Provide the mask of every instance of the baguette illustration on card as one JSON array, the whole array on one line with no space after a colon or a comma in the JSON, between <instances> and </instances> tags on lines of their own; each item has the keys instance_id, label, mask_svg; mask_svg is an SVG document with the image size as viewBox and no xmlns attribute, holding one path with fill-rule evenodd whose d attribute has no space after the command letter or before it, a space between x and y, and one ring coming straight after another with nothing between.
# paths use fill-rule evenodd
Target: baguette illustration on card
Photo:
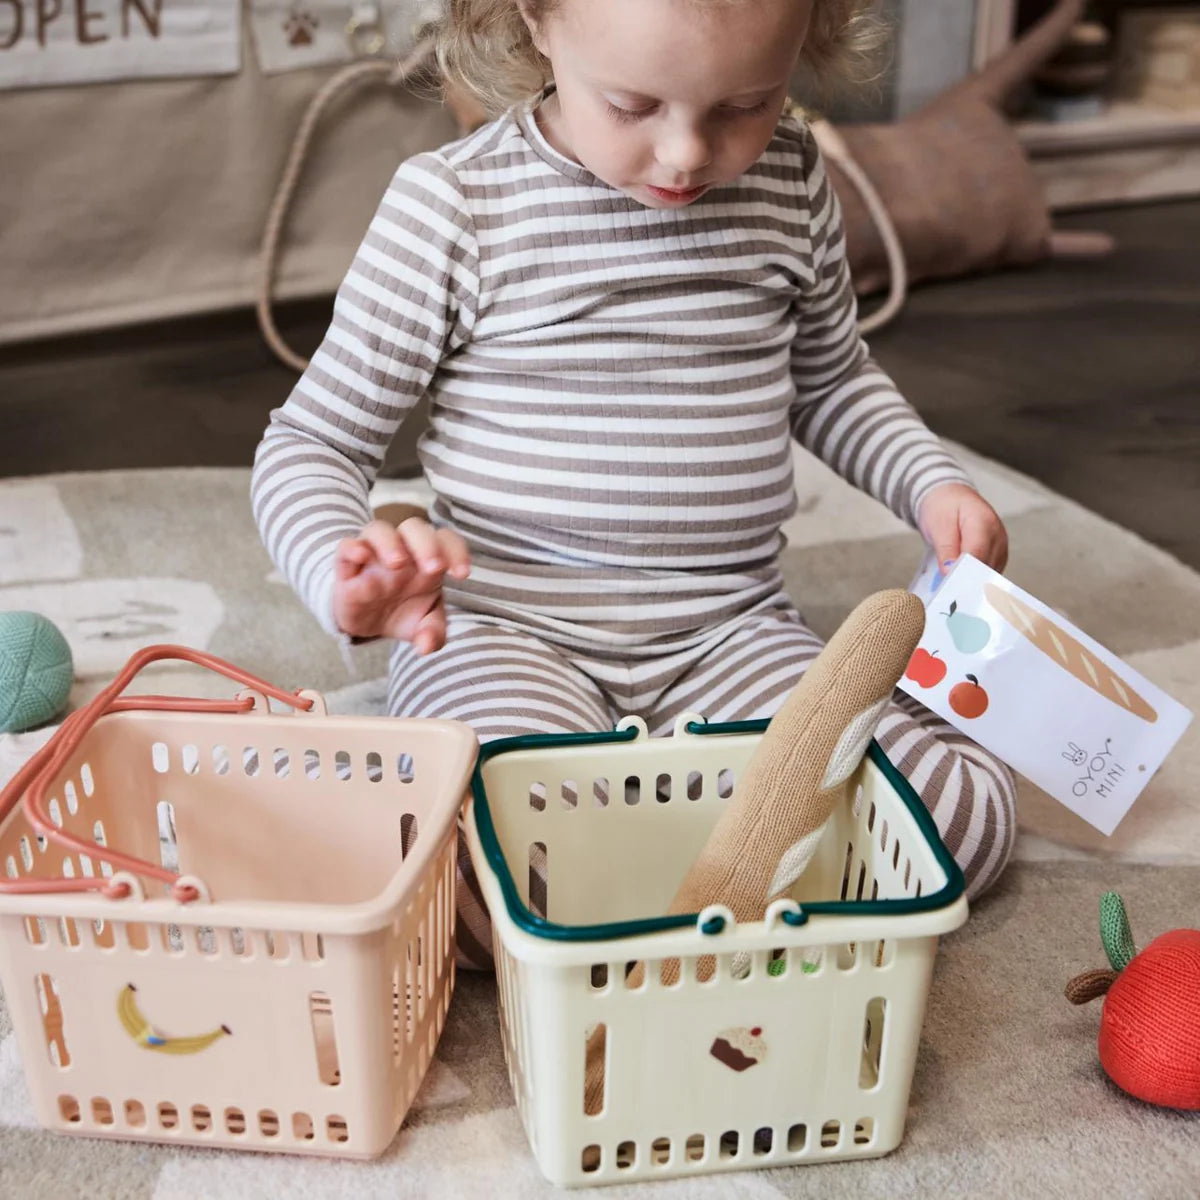
<instances>
[{"instance_id":1,"label":"baguette illustration on card","mask_svg":"<svg viewBox=\"0 0 1200 1200\"><path fill-rule=\"evenodd\" d=\"M985 583L984 595L993 608L1036 647L1077 679L1108 700L1150 723L1156 722L1158 717L1156 710L1106 665L1093 655L1074 637L1020 599L992 583Z\"/></svg>"}]
</instances>

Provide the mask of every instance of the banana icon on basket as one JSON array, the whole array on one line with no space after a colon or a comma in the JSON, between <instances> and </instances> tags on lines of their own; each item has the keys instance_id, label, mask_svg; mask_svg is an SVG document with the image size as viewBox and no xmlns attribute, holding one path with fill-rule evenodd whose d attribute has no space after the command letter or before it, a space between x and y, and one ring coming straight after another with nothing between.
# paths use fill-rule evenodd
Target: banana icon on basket
<instances>
[{"instance_id":1,"label":"banana icon on basket","mask_svg":"<svg viewBox=\"0 0 1200 1200\"><path fill-rule=\"evenodd\" d=\"M186 1037L172 1037L159 1033L139 1010L135 986L131 982L123 988L118 996L117 1011L122 1025L131 1038L144 1048L168 1054L191 1054L204 1050L223 1037L232 1035L232 1031L224 1024L205 1034Z\"/></svg>"}]
</instances>

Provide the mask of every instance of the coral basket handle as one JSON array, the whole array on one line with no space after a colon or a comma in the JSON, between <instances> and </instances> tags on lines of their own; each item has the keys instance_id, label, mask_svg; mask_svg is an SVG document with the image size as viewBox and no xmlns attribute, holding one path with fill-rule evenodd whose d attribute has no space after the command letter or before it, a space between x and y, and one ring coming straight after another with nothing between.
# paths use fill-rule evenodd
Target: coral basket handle
<instances>
[{"instance_id":1,"label":"coral basket handle","mask_svg":"<svg viewBox=\"0 0 1200 1200\"><path fill-rule=\"evenodd\" d=\"M155 878L170 885L175 900L185 902L197 899L201 893L195 886L180 881L180 876L164 867L102 847L98 856L96 845L66 832L53 823L47 811L45 794L50 781L101 717L112 712L138 710L233 713L250 711L255 706L252 696L223 701L150 695L120 696L127 685L147 664L166 659L190 662L223 675L269 697L306 712L312 708L314 699L282 690L213 655L179 645L165 644L149 646L135 653L118 674L93 700L67 717L53 737L18 772L0 794L0 823L20 800L29 823L37 833L69 849L95 855L108 862L117 870ZM0 880L0 893L56 893L98 890L116 899L129 895L130 885L122 879L93 878Z\"/></svg>"}]
</instances>

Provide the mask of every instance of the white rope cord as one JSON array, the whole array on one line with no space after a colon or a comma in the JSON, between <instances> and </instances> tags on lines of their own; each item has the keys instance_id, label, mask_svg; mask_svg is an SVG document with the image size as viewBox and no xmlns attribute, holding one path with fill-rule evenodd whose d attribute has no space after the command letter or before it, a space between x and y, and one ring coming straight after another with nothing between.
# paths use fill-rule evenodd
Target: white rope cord
<instances>
[{"instance_id":1,"label":"white rope cord","mask_svg":"<svg viewBox=\"0 0 1200 1200\"><path fill-rule=\"evenodd\" d=\"M282 234L307 157L316 127L325 111L336 98L357 87L372 82L381 82L391 86L401 86L434 58L434 37L427 37L417 43L409 54L397 63L375 59L353 63L328 79L309 103L293 141L283 173L270 208L260 249L256 309L259 327L269 347L284 364L300 372L307 368L308 360L291 349L281 335L275 322L273 310L273 291Z\"/></svg>"},{"instance_id":2,"label":"white rope cord","mask_svg":"<svg viewBox=\"0 0 1200 1200\"><path fill-rule=\"evenodd\" d=\"M845 142L827 121L813 120L811 126L823 153L838 165L859 194L881 238L887 259L890 278L889 295L878 309L859 320L859 331L865 334L878 329L890 322L901 311L907 295L908 277L905 255L898 234L881 198L869 179L851 155Z\"/></svg>"}]
</instances>

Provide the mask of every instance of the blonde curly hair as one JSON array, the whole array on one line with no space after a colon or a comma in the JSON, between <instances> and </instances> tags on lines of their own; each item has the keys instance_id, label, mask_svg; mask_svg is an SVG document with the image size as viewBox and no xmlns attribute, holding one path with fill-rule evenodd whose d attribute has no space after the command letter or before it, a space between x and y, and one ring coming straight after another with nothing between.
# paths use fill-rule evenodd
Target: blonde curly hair
<instances>
[{"instance_id":1,"label":"blonde curly hair","mask_svg":"<svg viewBox=\"0 0 1200 1200\"><path fill-rule=\"evenodd\" d=\"M437 32L437 57L444 81L461 86L478 99L492 116L540 91L552 78L550 63L534 45L518 0L448 0L446 17ZM798 64L811 82L823 90L842 79L864 81L876 77L876 52L886 38L886 29L873 13L873 0L814 0L811 21ZM524 0L525 9L535 23L543 21L562 0ZM698 3L733 2L729 0L693 0Z\"/></svg>"}]
</instances>

